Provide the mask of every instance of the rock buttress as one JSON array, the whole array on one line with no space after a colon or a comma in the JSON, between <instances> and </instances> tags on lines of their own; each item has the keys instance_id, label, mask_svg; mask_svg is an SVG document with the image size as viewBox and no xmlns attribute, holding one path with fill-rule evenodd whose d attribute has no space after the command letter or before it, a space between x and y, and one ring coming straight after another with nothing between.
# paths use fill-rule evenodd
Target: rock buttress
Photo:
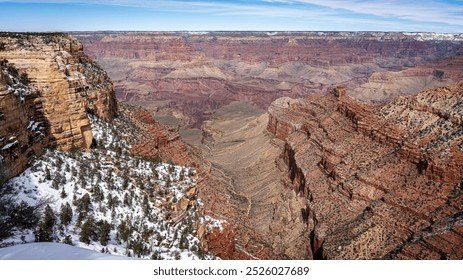
<instances>
[{"instance_id":1,"label":"rock buttress","mask_svg":"<svg viewBox=\"0 0 463 280\"><path fill-rule=\"evenodd\" d=\"M15 175L23 170L31 156L35 154L40 154L42 149L48 147L54 147L64 151L83 148L89 148L92 142L92 136L90 123L87 117L88 112L95 114L107 120L111 120L116 115L117 105L112 84L105 72L94 63L84 54L82 46L75 38L66 34L58 33L30 34L0 33L0 41L2 48L0 52L0 61L2 61L2 75L0 81L0 109L2 116L0 127L1 144L3 148L1 153L10 174Z\"/></svg>"},{"instance_id":2,"label":"rock buttress","mask_svg":"<svg viewBox=\"0 0 463 280\"><path fill-rule=\"evenodd\" d=\"M463 255L463 239L461 235L463 192L461 185L463 174L463 130L461 124L463 93L463 82L451 86L423 92L413 97L399 97L387 105L375 107L359 103L337 90L326 96L313 96L304 99L273 103L269 111L272 115L268 130L280 138L285 134L274 133L280 131L291 131L285 138L285 144L282 156L287 165L288 173L296 192L307 198L309 203L305 214L308 219L313 257L334 259L427 258L461 259ZM286 129L271 129L280 126Z\"/></svg>"}]
</instances>

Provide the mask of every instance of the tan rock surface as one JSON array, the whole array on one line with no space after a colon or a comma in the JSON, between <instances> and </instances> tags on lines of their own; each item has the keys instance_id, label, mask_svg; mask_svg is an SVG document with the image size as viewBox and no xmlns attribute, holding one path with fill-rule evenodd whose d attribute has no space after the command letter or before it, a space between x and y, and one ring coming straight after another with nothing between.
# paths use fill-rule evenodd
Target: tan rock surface
<instances>
[{"instance_id":1,"label":"tan rock surface","mask_svg":"<svg viewBox=\"0 0 463 280\"><path fill-rule=\"evenodd\" d=\"M13 175L18 174L25 166L32 155L41 153L42 148L53 147L63 150L86 148L90 147L92 140L90 125L87 115L88 110L110 121L117 111L117 107L112 84L105 72L92 62L83 52L82 45L74 38L68 35L59 33L39 34L31 34L1 33L0 40L4 47L0 52L0 60L16 69L19 75L27 75L29 94L14 94L15 86L10 77L6 77L4 72L1 84L1 109L5 116L0 128L0 134L2 138L18 137L19 144L12 150L8 151L9 157L8 161ZM31 131L33 123L42 126L41 131ZM7 155L2 152L3 157Z\"/></svg>"}]
</instances>

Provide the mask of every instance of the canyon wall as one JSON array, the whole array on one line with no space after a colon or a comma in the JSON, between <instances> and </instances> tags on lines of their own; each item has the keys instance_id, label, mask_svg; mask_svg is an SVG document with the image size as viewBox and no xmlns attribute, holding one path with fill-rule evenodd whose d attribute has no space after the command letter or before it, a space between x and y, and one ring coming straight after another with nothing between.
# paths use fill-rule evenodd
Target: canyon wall
<instances>
[{"instance_id":1,"label":"canyon wall","mask_svg":"<svg viewBox=\"0 0 463 280\"><path fill-rule=\"evenodd\" d=\"M269 108L270 116L267 129L276 137L285 141L282 157L295 192L308 200L309 204L304 212L309 229L310 242L314 258L343 259L379 259L383 258L414 259L459 259L463 257L462 217L463 193L463 130L462 123L463 81L457 84L424 92L412 97L398 97L385 106L373 106L358 102L347 95L345 88L337 88L325 97L316 95L296 100L285 98L276 100Z\"/></svg>"},{"instance_id":2,"label":"canyon wall","mask_svg":"<svg viewBox=\"0 0 463 280\"><path fill-rule=\"evenodd\" d=\"M19 33L0 33L0 60L2 66L0 80L0 131L2 164L8 168L9 175L13 176L22 171L32 156L41 154L42 148L53 147L65 151L73 149L89 148L92 142L92 134L89 121L87 117L87 112L93 113L109 121L116 115L117 109L113 86L106 73L88 57L84 54L82 44L70 35L58 33L25 34Z\"/></svg>"},{"instance_id":3,"label":"canyon wall","mask_svg":"<svg viewBox=\"0 0 463 280\"><path fill-rule=\"evenodd\" d=\"M251 102L265 111L273 100L283 96L298 98L313 92L328 92L330 88L339 85L345 86L349 95L368 102L381 103L392 100L395 96L412 94L463 79L463 41L461 36L442 36L435 34L392 33L376 32L206 32L202 33L182 32L90 32L73 34L83 42L86 52L106 69L114 82L118 100L132 102L145 107L161 117L170 116L180 120L181 125L199 127L207 117L204 113L235 101Z\"/></svg>"},{"instance_id":4,"label":"canyon wall","mask_svg":"<svg viewBox=\"0 0 463 280\"><path fill-rule=\"evenodd\" d=\"M88 114L93 114L109 122L130 145L132 155L152 161L167 161L179 164L196 167L199 180L198 185L187 190L186 196L170 206L177 224L184 219L188 210L196 200L198 189L207 183L205 177L209 176L206 162L192 153L180 138L177 130L163 125L155 121L150 113L144 109L126 104L119 105L116 100L112 83L106 73L84 53L81 43L71 36L59 33L0 33L0 176L1 182L24 171L33 158L40 156L46 148L70 151L77 149L89 149L92 145L101 147L101 143L94 142ZM199 237L204 251L225 258L246 258L245 253L235 253L233 230L226 224L222 225L225 230L215 227L210 218L195 226L204 229ZM230 243L228 251L222 252L224 241Z\"/></svg>"}]
</instances>

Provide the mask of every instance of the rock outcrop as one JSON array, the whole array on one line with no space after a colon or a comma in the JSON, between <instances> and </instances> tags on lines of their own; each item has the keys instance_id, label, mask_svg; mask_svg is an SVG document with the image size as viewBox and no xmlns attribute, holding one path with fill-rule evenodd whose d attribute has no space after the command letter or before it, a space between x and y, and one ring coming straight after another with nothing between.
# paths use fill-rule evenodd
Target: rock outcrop
<instances>
[{"instance_id":1,"label":"rock outcrop","mask_svg":"<svg viewBox=\"0 0 463 280\"><path fill-rule=\"evenodd\" d=\"M375 107L358 102L345 94L345 89L336 89L326 96L316 95L298 100L280 99L271 104L268 129L276 137L285 141L282 157L287 166L287 171L295 192L308 199L308 206L303 213L309 226L310 243L314 258L343 259L378 259L382 258L433 259L461 259L463 255L462 219L463 191L463 131L462 127L463 81L457 84L424 92L412 97L399 97L387 105Z\"/></svg>"},{"instance_id":2,"label":"rock outcrop","mask_svg":"<svg viewBox=\"0 0 463 280\"><path fill-rule=\"evenodd\" d=\"M73 37L65 34L57 33L29 34L25 33L0 33L0 60L2 64L0 83L0 109L2 117L0 125L0 136L2 148L0 152L11 175L15 175L23 170L31 156L40 154L42 149L46 147L55 147L63 151L82 148L89 148L92 142L92 134L89 121L87 117L87 112L93 113L107 120L111 120L117 112L117 107L112 83L104 71L84 54L82 45Z\"/></svg>"},{"instance_id":3,"label":"rock outcrop","mask_svg":"<svg viewBox=\"0 0 463 280\"><path fill-rule=\"evenodd\" d=\"M298 98L314 92L328 92L330 88L339 85L345 86L349 95L368 102L383 103L399 95L412 94L463 79L462 36L451 37L434 34L422 34L371 32L210 32L202 34L182 32L92 32L73 34L82 40L87 52L107 70L114 82L118 99L145 106L161 118L171 117L179 118L182 125L199 127L207 117L203 112L216 109L235 101L248 101L265 110L276 99L283 96Z\"/></svg>"}]
</instances>

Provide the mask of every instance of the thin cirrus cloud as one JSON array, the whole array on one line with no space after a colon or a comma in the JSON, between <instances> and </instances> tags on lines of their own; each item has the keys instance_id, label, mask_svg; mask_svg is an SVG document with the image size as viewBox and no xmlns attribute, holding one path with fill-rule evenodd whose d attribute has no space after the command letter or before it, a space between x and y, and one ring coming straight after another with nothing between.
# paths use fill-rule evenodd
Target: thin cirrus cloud
<instances>
[{"instance_id":1,"label":"thin cirrus cloud","mask_svg":"<svg viewBox=\"0 0 463 280\"><path fill-rule=\"evenodd\" d=\"M428 22L435 22L448 24L463 25L463 5L462 1L413 1L393 0L391 1L371 0L301 0L297 1L284 1L287 3L307 3L334 9L341 9L361 14L366 14L375 16L386 17L399 18L408 20Z\"/></svg>"},{"instance_id":2,"label":"thin cirrus cloud","mask_svg":"<svg viewBox=\"0 0 463 280\"><path fill-rule=\"evenodd\" d=\"M412 31L462 32L463 28L463 2L459 0L412 0L408 1L390 0L267 0L242 1L220 0L216 1L210 0L195 1L177 0L170 1L166 0L153 1L147 0L94 0L24 0L8 1L0 0L0 2L21 3L51 4L56 5L64 4L75 5L98 5L118 7L128 7L163 12L198 15L207 27L207 15L214 16L221 16L239 21L249 20L250 28L259 20L266 20L271 22L271 18L278 18L279 23L283 22L287 23L287 29L298 26L294 29L304 29L303 25L294 25L294 23L305 22L308 29L313 29L313 22L324 24L318 28L322 29L353 30L371 29L389 31L401 30ZM216 29L222 28L211 22L211 28ZM254 15L254 19L243 19Z\"/></svg>"}]
</instances>

